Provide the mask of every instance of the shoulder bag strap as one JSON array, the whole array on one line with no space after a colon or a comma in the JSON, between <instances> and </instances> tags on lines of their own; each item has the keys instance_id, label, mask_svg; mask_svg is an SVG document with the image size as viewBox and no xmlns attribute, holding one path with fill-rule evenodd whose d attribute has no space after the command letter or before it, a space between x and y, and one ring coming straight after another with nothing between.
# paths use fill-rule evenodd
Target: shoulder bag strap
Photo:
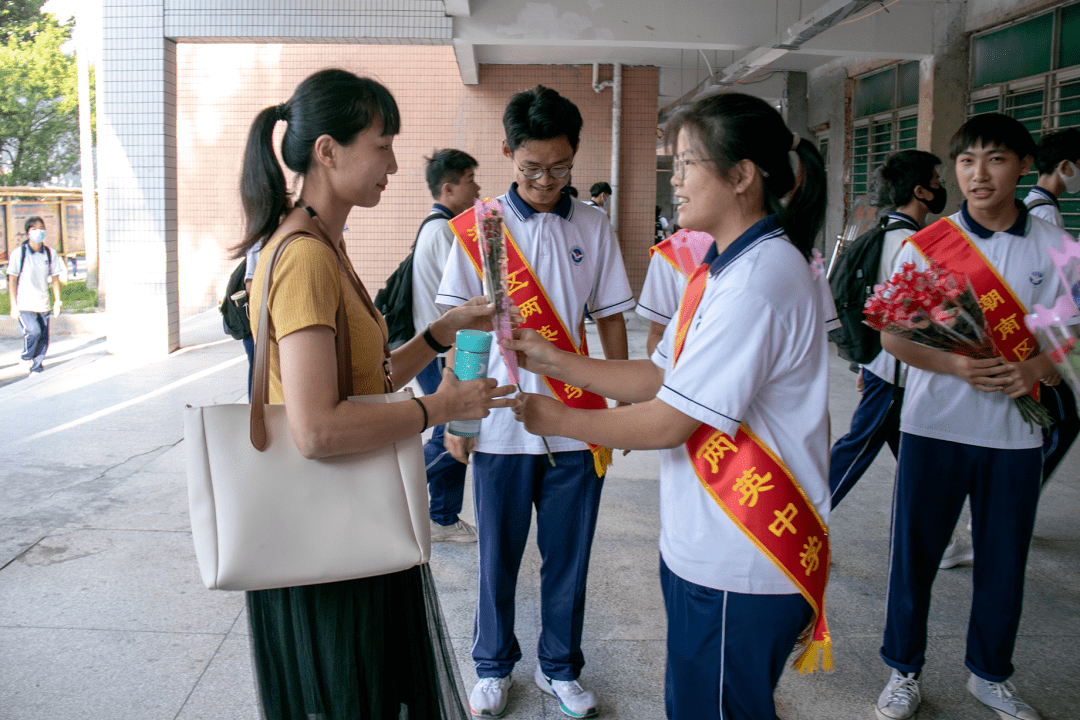
<instances>
[{"instance_id":1,"label":"shoulder bag strap","mask_svg":"<svg viewBox=\"0 0 1080 720\"><path fill-rule=\"evenodd\" d=\"M294 231L281 240L274 249L266 268L262 292L262 300L259 315L259 326L255 344L252 392L250 406L250 437L253 447L261 451L265 449L267 441L265 426L265 406L268 401L269 373L269 328L271 321L268 308L270 287L274 269L285 248L294 240L300 237L313 237L330 246L324 238L304 231ZM337 330L335 340L338 379L339 399L343 400L353 394L351 347L348 321L344 305L343 288L339 288L339 300L336 315Z\"/></svg>"},{"instance_id":2,"label":"shoulder bag strap","mask_svg":"<svg viewBox=\"0 0 1080 720\"><path fill-rule=\"evenodd\" d=\"M313 208L301 198L297 198L294 208L302 208L314 222L322 235L311 233L331 248L334 252L338 260L339 266L351 283L369 314L377 322L381 315L377 309L349 259L343 237L339 238L336 244L329 239L329 232ZM384 389L387 394L394 391L392 377L388 330L384 323L380 324L383 349L383 371Z\"/></svg>"}]
</instances>

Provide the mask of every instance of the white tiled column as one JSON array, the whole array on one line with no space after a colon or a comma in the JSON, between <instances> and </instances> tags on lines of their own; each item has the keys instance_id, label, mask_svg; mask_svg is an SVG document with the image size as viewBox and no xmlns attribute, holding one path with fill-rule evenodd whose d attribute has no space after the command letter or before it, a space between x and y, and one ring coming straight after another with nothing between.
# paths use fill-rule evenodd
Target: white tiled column
<instances>
[{"instance_id":1,"label":"white tiled column","mask_svg":"<svg viewBox=\"0 0 1080 720\"><path fill-rule=\"evenodd\" d=\"M179 348L179 318L177 248L176 52L174 42L164 37L163 0L103 0L103 65L98 78L98 129L102 238L102 268L110 352L164 354Z\"/></svg>"}]
</instances>

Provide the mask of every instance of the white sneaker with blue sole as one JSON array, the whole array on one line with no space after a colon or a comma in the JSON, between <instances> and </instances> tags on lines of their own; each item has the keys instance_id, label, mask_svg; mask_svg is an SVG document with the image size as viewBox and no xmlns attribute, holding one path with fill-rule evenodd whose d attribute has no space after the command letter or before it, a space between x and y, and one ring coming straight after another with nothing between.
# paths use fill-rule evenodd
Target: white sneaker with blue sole
<instances>
[{"instance_id":1,"label":"white sneaker with blue sole","mask_svg":"<svg viewBox=\"0 0 1080 720\"><path fill-rule=\"evenodd\" d=\"M597 702L595 695L581 686L576 680L570 681L553 680L547 677L538 664L535 671L535 681L538 687L546 693L555 697L560 702L560 710L569 717L576 718L586 718L598 715Z\"/></svg>"}]
</instances>

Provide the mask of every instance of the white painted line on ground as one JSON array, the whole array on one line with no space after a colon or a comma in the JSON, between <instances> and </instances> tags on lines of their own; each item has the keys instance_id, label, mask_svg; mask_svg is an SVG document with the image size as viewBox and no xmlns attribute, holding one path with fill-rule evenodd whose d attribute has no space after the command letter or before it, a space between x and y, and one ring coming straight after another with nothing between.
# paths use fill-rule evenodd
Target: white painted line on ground
<instances>
[{"instance_id":1,"label":"white painted line on ground","mask_svg":"<svg viewBox=\"0 0 1080 720\"><path fill-rule=\"evenodd\" d=\"M200 371L145 394L111 406L74 420L41 432L19 441L21 443L31 442L72 428L114 413L173 390L247 360L245 354Z\"/></svg>"}]
</instances>

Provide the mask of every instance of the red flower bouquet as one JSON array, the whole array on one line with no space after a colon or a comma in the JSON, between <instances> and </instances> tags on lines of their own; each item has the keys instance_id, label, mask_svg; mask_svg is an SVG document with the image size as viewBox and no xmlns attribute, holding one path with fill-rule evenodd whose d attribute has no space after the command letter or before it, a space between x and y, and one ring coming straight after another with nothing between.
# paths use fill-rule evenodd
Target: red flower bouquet
<instances>
[{"instance_id":1,"label":"red flower bouquet","mask_svg":"<svg viewBox=\"0 0 1080 720\"><path fill-rule=\"evenodd\" d=\"M877 330L895 335L929 347L981 359L1000 356L987 327L985 317L968 279L934 263L925 271L917 272L913 263L906 263L889 281L875 287L875 295L869 298L864 309L866 324ZM1034 430L1035 426L1048 427L1053 421L1041 404L1028 394L1014 400L1023 417Z\"/></svg>"}]
</instances>

